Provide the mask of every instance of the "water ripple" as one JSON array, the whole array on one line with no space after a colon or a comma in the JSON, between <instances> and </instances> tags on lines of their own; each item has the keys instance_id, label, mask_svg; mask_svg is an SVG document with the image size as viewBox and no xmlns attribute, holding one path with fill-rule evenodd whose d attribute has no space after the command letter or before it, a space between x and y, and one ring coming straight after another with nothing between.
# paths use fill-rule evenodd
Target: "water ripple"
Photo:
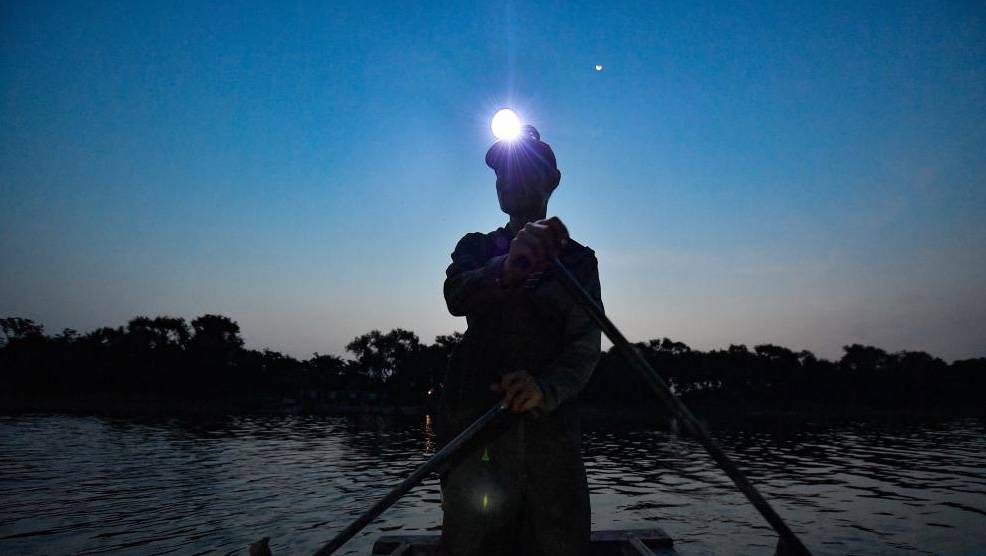
<instances>
[{"instance_id":1,"label":"water ripple","mask_svg":"<svg viewBox=\"0 0 986 556\"><path fill-rule=\"evenodd\" d=\"M147 554L244 553L248 543L269 535L276 554L312 552L430 456L435 441L428 423L379 418L243 417L204 423L168 420L150 422L57 416L0 417L0 554ZM963 420L892 424L856 420L837 425L767 426L747 424L713 427L714 435L817 554L986 553L986 420ZM590 483L594 529L659 525L673 535L682 554L772 554L775 541L771 531L693 440L664 432L604 424L586 430L584 456ZM374 538L382 532L428 532L440 528L440 491L434 476L413 491L349 544L347 554L368 554Z\"/></svg>"}]
</instances>

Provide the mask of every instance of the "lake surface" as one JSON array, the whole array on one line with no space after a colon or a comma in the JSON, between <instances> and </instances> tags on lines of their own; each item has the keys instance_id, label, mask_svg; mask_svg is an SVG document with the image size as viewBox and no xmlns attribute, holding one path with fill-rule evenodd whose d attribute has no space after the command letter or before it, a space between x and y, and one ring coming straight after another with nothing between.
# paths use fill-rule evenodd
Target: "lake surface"
<instances>
[{"instance_id":1,"label":"lake surface","mask_svg":"<svg viewBox=\"0 0 986 556\"><path fill-rule=\"evenodd\" d=\"M248 543L269 535L275 555L311 553L426 458L435 441L428 421L369 417L236 417L205 423L176 420L142 421L59 416L0 417L0 554L128 553L143 554L245 553ZM816 554L985 554L986 546L986 419L960 419L901 423L865 419L822 425L806 422L781 426L764 422L711 427L715 436ZM584 453L590 482L594 529L660 526L673 536L682 555L727 554L772 554L776 537L694 441L638 425L595 423L585 426ZM346 547L345 554L368 554L374 538L382 533L438 531L441 520L437 479L433 478L412 492Z\"/></svg>"}]
</instances>

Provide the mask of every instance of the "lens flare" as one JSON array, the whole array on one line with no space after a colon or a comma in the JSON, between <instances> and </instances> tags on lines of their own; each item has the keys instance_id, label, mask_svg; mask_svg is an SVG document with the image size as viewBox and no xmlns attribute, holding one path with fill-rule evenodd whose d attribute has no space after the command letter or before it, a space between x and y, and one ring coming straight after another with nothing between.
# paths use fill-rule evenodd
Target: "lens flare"
<instances>
[{"instance_id":1,"label":"lens flare","mask_svg":"<svg viewBox=\"0 0 986 556\"><path fill-rule=\"evenodd\" d=\"M503 108L496 112L491 121L491 129L493 133L498 139L507 141L516 139L520 135L521 127L521 123L519 118L515 112L508 108Z\"/></svg>"}]
</instances>

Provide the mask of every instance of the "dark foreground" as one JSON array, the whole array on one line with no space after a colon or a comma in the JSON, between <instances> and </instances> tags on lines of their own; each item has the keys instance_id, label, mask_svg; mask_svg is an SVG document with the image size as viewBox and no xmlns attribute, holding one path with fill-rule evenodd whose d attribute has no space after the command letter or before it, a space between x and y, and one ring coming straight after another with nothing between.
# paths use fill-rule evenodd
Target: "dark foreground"
<instances>
[{"instance_id":1,"label":"dark foreground","mask_svg":"<svg viewBox=\"0 0 986 556\"><path fill-rule=\"evenodd\" d=\"M230 417L211 419L146 419L24 415L0 418L0 554L126 553L139 554L246 553L249 544L267 535L275 555L311 553L426 458L434 446L429 420L372 416L330 417ZM855 418L839 421L805 418L799 421L741 420L713 425L713 433L816 554L986 554L986 481L981 468L986 456L986 419L939 419ZM777 539L692 440L626 422L608 423L593 420L586 426L584 452L590 483L594 530L662 527L674 540L678 554L773 554ZM433 479L416 489L348 545L343 553L367 555L381 535L435 534L441 523L437 482Z\"/></svg>"},{"instance_id":2,"label":"dark foreground","mask_svg":"<svg viewBox=\"0 0 986 556\"><path fill-rule=\"evenodd\" d=\"M673 546L673 539L659 528L646 529L593 531L591 538L591 556L676 556ZM411 534L409 535L387 535L378 537L372 547L372 556L440 556L440 534ZM269 546L269 539L265 537L249 547L249 556L273 556Z\"/></svg>"},{"instance_id":3,"label":"dark foreground","mask_svg":"<svg viewBox=\"0 0 986 556\"><path fill-rule=\"evenodd\" d=\"M591 540L592 556L675 556L673 541L663 530L654 529L593 531ZM418 556L439 556L440 535L390 535L380 537L374 544L372 554L376 556L391 555Z\"/></svg>"}]
</instances>

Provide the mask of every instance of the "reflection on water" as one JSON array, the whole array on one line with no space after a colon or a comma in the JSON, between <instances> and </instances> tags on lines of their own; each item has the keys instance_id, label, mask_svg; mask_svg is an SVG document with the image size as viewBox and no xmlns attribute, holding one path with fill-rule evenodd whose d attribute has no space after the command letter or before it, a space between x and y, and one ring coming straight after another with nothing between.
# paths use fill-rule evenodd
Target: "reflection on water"
<instances>
[{"instance_id":1,"label":"reflection on water","mask_svg":"<svg viewBox=\"0 0 986 556\"><path fill-rule=\"evenodd\" d=\"M374 417L352 418L300 417L231 418L214 424L179 421L142 422L56 416L0 417L0 554L242 552L251 541L270 535L275 554L310 553L418 465L434 447L429 421L406 422ZM867 421L786 430L749 424L713 428L713 432L816 554L955 554L986 553L986 420L962 420L891 425ZM672 534L682 554L771 554L776 540L769 529L693 441L666 432L597 424L585 432L585 459L590 478L594 529L659 525ZM368 554L373 539L383 531L437 531L441 518L437 480L431 479L407 496L349 545L347 554Z\"/></svg>"}]
</instances>

